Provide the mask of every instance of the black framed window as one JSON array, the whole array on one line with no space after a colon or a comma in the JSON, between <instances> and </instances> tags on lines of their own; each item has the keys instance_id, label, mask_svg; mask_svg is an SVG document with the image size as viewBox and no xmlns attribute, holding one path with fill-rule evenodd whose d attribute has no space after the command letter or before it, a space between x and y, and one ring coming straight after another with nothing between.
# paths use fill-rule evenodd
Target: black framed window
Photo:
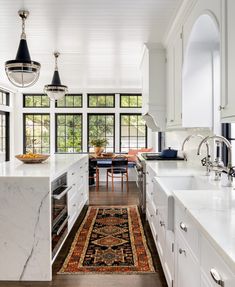
<instances>
[{"instance_id":1,"label":"black framed window","mask_svg":"<svg viewBox=\"0 0 235 287\"><path fill-rule=\"evenodd\" d=\"M9 93L2 90L0 90L0 105L9 106L10 102L10 95Z\"/></svg>"},{"instance_id":2,"label":"black framed window","mask_svg":"<svg viewBox=\"0 0 235 287\"><path fill-rule=\"evenodd\" d=\"M147 146L147 128L141 114L120 114L120 152L127 152L131 149L135 149L146 148Z\"/></svg>"},{"instance_id":3,"label":"black framed window","mask_svg":"<svg viewBox=\"0 0 235 287\"><path fill-rule=\"evenodd\" d=\"M59 108L82 108L83 105L82 94L67 94L61 99L57 101L56 100L55 106Z\"/></svg>"},{"instance_id":4,"label":"black framed window","mask_svg":"<svg viewBox=\"0 0 235 287\"><path fill-rule=\"evenodd\" d=\"M50 153L50 115L48 114L38 114L34 113L36 114L24 114L23 116L24 138L24 153L39 153L46 154Z\"/></svg>"},{"instance_id":5,"label":"black framed window","mask_svg":"<svg viewBox=\"0 0 235 287\"><path fill-rule=\"evenodd\" d=\"M23 97L23 107L28 108L49 108L50 106L50 100L48 96L44 94L24 94Z\"/></svg>"},{"instance_id":6,"label":"black framed window","mask_svg":"<svg viewBox=\"0 0 235 287\"><path fill-rule=\"evenodd\" d=\"M82 152L82 114L76 114L72 113L74 114L56 114L55 126L56 136L56 152L69 153L78 152Z\"/></svg>"},{"instance_id":7,"label":"black framed window","mask_svg":"<svg viewBox=\"0 0 235 287\"><path fill-rule=\"evenodd\" d=\"M123 108L141 108L142 106L142 95L140 94L120 94L120 107Z\"/></svg>"},{"instance_id":8,"label":"black framed window","mask_svg":"<svg viewBox=\"0 0 235 287\"><path fill-rule=\"evenodd\" d=\"M108 144L106 147L105 151L108 152L114 152L115 150L115 114L102 114L98 113L100 114L88 114L88 151L90 151L90 144L91 140L99 138L104 138L108 140Z\"/></svg>"},{"instance_id":9,"label":"black framed window","mask_svg":"<svg viewBox=\"0 0 235 287\"><path fill-rule=\"evenodd\" d=\"M10 149L9 142L9 133L10 135L9 126L9 113L7 112L0 111L0 162L7 161L9 160L9 153Z\"/></svg>"},{"instance_id":10,"label":"black framed window","mask_svg":"<svg viewBox=\"0 0 235 287\"><path fill-rule=\"evenodd\" d=\"M113 94L88 94L88 107L91 108L114 108L115 106L115 95Z\"/></svg>"}]
</instances>

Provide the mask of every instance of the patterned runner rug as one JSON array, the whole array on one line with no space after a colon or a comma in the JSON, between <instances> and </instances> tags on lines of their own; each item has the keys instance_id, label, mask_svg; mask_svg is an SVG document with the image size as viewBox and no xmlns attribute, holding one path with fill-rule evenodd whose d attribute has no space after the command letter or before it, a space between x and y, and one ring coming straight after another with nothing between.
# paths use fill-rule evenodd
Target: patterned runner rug
<instances>
[{"instance_id":1,"label":"patterned runner rug","mask_svg":"<svg viewBox=\"0 0 235 287\"><path fill-rule=\"evenodd\" d=\"M70 251L59 273L60 274L93 273L144 273L155 272L152 261L151 255L147 245L138 209L135 205L130 207L89 207L86 216L79 229L71 246Z\"/></svg>"}]
</instances>

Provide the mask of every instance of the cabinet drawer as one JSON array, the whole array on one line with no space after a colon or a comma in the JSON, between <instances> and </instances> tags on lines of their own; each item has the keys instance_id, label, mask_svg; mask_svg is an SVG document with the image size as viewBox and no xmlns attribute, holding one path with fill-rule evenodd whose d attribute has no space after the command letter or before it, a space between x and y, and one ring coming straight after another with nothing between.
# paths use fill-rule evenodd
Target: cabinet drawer
<instances>
[{"instance_id":1,"label":"cabinet drawer","mask_svg":"<svg viewBox=\"0 0 235 287\"><path fill-rule=\"evenodd\" d=\"M75 183L76 183L78 175L78 169L79 165L77 164L74 165L68 170L67 177L68 184L71 185Z\"/></svg>"},{"instance_id":2,"label":"cabinet drawer","mask_svg":"<svg viewBox=\"0 0 235 287\"><path fill-rule=\"evenodd\" d=\"M84 185L84 186L86 185L86 181L88 181L87 174L85 171L83 172L79 172L79 173L76 180L78 185L79 186Z\"/></svg>"},{"instance_id":3,"label":"cabinet drawer","mask_svg":"<svg viewBox=\"0 0 235 287\"><path fill-rule=\"evenodd\" d=\"M81 201L81 196L77 192L73 194L68 200L68 213L71 219L73 216L77 211L78 206L80 201Z\"/></svg>"},{"instance_id":4,"label":"cabinet drawer","mask_svg":"<svg viewBox=\"0 0 235 287\"><path fill-rule=\"evenodd\" d=\"M200 287L200 280L201 282L200 273L200 267L199 263L197 259L191 251L188 246L188 245L184 239L181 235L181 234L176 235L176 239L175 258L176 262L175 266L176 266L175 272L176 286L179 287Z\"/></svg>"},{"instance_id":5,"label":"cabinet drawer","mask_svg":"<svg viewBox=\"0 0 235 287\"><path fill-rule=\"evenodd\" d=\"M147 219L149 223L152 234L153 237L156 242L157 239L157 229L158 231L157 224L158 224L157 220L156 209L154 205L148 197L147 200L147 206L146 213Z\"/></svg>"},{"instance_id":6,"label":"cabinet drawer","mask_svg":"<svg viewBox=\"0 0 235 287\"><path fill-rule=\"evenodd\" d=\"M88 162L84 160L78 163L77 163L70 168L68 172L68 184L70 185L75 183L81 181L83 177L85 177L86 174L88 170Z\"/></svg>"},{"instance_id":7,"label":"cabinet drawer","mask_svg":"<svg viewBox=\"0 0 235 287\"><path fill-rule=\"evenodd\" d=\"M208 240L203 237L201 237L201 266L202 272L213 287L219 286L230 287L235 286L235 275L229 268L222 259L217 252L211 245L208 241ZM221 282L216 282L216 276L219 280L220 277Z\"/></svg>"},{"instance_id":8,"label":"cabinet drawer","mask_svg":"<svg viewBox=\"0 0 235 287\"><path fill-rule=\"evenodd\" d=\"M177 205L176 204L175 213L175 231L176 233L180 233L181 235L185 240L186 241L196 257L199 259L199 235L198 231L189 215L182 208Z\"/></svg>"},{"instance_id":9,"label":"cabinet drawer","mask_svg":"<svg viewBox=\"0 0 235 287\"><path fill-rule=\"evenodd\" d=\"M151 216L151 218L155 218L154 217L156 214L156 208L151 196L150 197L147 193L146 198L146 206L149 211L149 212Z\"/></svg>"}]
</instances>

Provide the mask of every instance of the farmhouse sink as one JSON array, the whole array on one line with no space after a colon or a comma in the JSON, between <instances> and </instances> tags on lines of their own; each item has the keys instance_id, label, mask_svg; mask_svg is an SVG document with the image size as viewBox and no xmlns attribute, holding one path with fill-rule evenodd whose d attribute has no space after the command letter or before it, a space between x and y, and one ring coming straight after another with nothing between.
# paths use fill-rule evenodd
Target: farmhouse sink
<instances>
[{"instance_id":1,"label":"farmhouse sink","mask_svg":"<svg viewBox=\"0 0 235 287\"><path fill-rule=\"evenodd\" d=\"M174 202L173 191L182 190L206 190L216 190L220 188L214 182L214 184L208 181L208 177L204 176L160 176L154 178L154 194L156 201L157 205L159 208L165 223L166 228L169 230L174 231Z\"/></svg>"},{"instance_id":2,"label":"farmhouse sink","mask_svg":"<svg viewBox=\"0 0 235 287\"><path fill-rule=\"evenodd\" d=\"M193 176L161 176L163 177L158 177L156 178L158 182L167 194L172 194L172 191L177 190L203 190L218 189L217 185L212 183L208 181L208 177L204 176L197 177Z\"/></svg>"}]
</instances>

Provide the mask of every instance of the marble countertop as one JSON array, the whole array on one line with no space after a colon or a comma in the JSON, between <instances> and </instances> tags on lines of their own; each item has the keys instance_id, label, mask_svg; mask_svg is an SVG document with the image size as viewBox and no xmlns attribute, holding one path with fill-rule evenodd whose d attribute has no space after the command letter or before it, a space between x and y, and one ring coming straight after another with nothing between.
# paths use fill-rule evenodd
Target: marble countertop
<instances>
[{"instance_id":1,"label":"marble countertop","mask_svg":"<svg viewBox=\"0 0 235 287\"><path fill-rule=\"evenodd\" d=\"M224 185L227 181L227 177L223 173L221 182L215 182L213 179L214 173L212 172L210 177L206 177L210 183L215 184L215 190L177 190L173 191L173 195L176 201L181 204L186 211L191 217L193 219L199 230L209 241L232 270L235 272L235 190L232 188L224 187ZM152 169L158 177L165 176L193 176L198 177L205 176L206 168L186 161L146 161L146 165Z\"/></svg>"},{"instance_id":2,"label":"marble countertop","mask_svg":"<svg viewBox=\"0 0 235 287\"><path fill-rule=\"evenodd\" d=\"M16 159L12 160L13 161L5 162L0 164L0 177L48 177L53 178L60 175L68 169L68 167L72 165L78 161L88 156L85 154L54 154L56 155L51 155L49 159L42 163L38 164L25 164Z\"/></svg>"},{"instance_id":3,"label":"marble countertop","mask_svg":"<svg viewBox=\"0 0 235 287\"><path fill-rule=\"evenodd\" d=\"M193 175L205 175L206 171L205 167L198 165L193 164L187 161L160 161L156 161L148 160L150 161L146 161L146 165L150 167L156 174L158 176L165 176L170 175L168 176L178 175L182 175L186 176Z\"/></svg>"},{"instance_id":4,"label":"marble countertop","mask_svg":"<svg viewBox=\"0 0 235 287\"><path fill-rule=\"evenodd\" d=\"M201 232L211 243L220 255L233 271L235 273L235 191L231 188L222 188L219 190L185 190L173 192L175 200L181 204L186 211L192 218Z\"/></svg>"}]
</instances>

